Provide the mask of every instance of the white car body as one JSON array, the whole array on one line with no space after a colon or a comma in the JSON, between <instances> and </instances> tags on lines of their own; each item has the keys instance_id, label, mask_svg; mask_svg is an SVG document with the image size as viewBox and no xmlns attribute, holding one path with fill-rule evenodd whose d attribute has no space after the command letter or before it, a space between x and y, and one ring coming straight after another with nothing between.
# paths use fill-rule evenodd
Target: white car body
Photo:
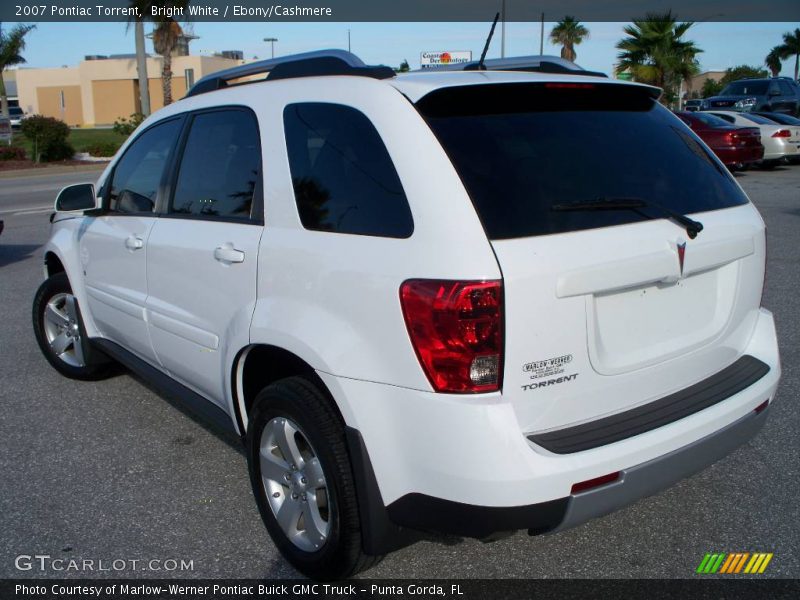
<instances>
[{"instance_id":1,"label":"white car body","mask_svg":"<svg viewBox=\"0 0 800 600\"><path fill-rule=\"evenodd\" d=\"M800 129L795 126L789 126L778 124L770 124L754 121L749 114L733 111L725 111L711 110L710 113L716 115L737 126L750 127L758 127L761 132L761 142L765 150L763 160L777 160L796 157L800 152ZM790 137L774 137L778 131L790 130Z\"/></svg>"},{"instance_id":2,"label":"white car body","mask_svg":"<svg viewBox=\"0 0 800 600\"><path fill-rule=\"evenodd\" d=\"M586 76L521 73L458 72L407 75L381 81L363 77L307 77L237 86L185 98L155 113L138 131L176 115L221 106L244 106L259 119L266 226L154 216L57 216L45 250L47 276L61 263L82 311L87 337L115 345L208 401L211 412L243 435L248 425L247 361L258 348L278 348L308 365L325 385L347 427L359 436L369 465L359 486L376 486L378 503L363 509L394 526L430 528L479 537L520 527L540 531L566 528L652 493L728 452L755 432L778 386L780 364L772 315L760 306L766 255L764 224L752 203L692 215L705 225L701 235L690 240L680 225L662 218L580 231L490 241L450 158L412 103L443 88L518 83L586 84ZM298 217L281 118L285 106L298 101L343 104L363 112L379 132L403 184L414 221L413 235L404 240L306 230ZM420 278L503 282L505 326L502 387L494 392L470 394L436 392L414 352L397 293L405 281ZM704 409L641 433L574 452L546 448L553 433L634 411L711 379L749 355L767 369L756 381ZM240 265L214 259L214 251L227 246L244 252ZM612 484L578 491L574 485L617 472ZM394 546L376 532L364 545L376 553ZM100 191L120 158L110 163L96 184ZM537 511L555 511L557 518L527 519ZM446 506L453 519L440 518L436 506ZM597 79L599 86L637 85ZM492 510L510 511L496 522ZM138 138L134 133L117 157Z\"/></svg>"}]
</instances>

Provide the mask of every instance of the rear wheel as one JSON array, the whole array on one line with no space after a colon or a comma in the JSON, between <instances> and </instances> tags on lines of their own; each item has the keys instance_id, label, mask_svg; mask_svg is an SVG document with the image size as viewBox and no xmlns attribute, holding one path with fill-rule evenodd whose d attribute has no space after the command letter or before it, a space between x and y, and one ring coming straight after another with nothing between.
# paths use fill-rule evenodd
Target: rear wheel
<instances>
[{"instance_id":1,"label":"rear wheel","mask_svg":"<svg viewBox=\"0 0 800 600\"><path fill-rule=\"evenodd\" d=\"M109 359L92 347L87 338L77 299L73 295L67 275L63 272L51 276L39 287L34 298L32 315L34 331L39 347L50 364L63 375L75 379L92 380L101 378L108 374L110 365Z\"/></svg>"},{"instance_id":2,"label":"rear wheel","mask_svg":"<svg viewBox=\"0 0 800 600\"><path fill-rule=\"evenodd\" d=\"M291 377L269 385L256 397L247 433L247 454L252 487L263 520L274 542L283 555L298 571L314 579L331 580L349 577L376 564L381 558L363 554L356 492L341 419L326 397L313 383L302 377Z\"/></svg>"}]
</instances>

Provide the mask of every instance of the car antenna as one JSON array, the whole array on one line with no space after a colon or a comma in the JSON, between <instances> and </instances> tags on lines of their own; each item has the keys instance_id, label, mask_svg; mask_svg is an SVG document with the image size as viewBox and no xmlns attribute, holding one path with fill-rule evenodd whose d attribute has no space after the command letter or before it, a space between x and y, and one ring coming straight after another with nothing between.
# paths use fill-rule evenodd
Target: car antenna
<instances>
[{"instance_id":1,"label":"car antenna","mask_svg":"<svg viewBox=\"0 0 800 600\"><path fill-rule=\"evenodd\" d=\"M483 50L478 64L477 66L477 70L487 70L484 63L487 52L495 30L496 25L500 17L500 12L497 12L493 22Z\"/></svg>"}]
</instances>

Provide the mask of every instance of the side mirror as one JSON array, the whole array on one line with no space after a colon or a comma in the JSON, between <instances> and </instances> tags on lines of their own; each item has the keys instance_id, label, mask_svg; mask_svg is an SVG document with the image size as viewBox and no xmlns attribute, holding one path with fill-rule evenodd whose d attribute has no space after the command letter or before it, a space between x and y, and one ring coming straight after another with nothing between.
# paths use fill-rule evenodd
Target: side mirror
<instances>
[{"instance_id":1,"label":"side mirror","mask_svg":"<svg viewBox=\"0 0 800 600\"><path fill-rule=\"evenodd\" d=\"M56 212L79 212L96 209L96 200L94 184L88 183L76 184L65 187L59 192L55 201L55 208Z\"/></svg>"}]
</instances>

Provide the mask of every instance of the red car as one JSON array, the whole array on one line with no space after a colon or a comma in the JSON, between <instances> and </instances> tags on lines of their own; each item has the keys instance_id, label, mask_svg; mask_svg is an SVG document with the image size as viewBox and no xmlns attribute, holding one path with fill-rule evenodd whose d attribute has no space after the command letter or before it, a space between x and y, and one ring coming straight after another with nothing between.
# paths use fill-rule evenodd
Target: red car
<instances>
[{"instance_id":1,"label":"red car","mask_svg":"<svg viewBox=\"0 0 800 600\"><path fill-rule=\"evenodd\" d=\"M714 115L702 112L692 112L682 111L675 114L685 123L708 145L725 165L733 170L744 168L762 159L765 149L761 143L760 129L756 127L737 127Z\"/></svg>"}]
</instances>

